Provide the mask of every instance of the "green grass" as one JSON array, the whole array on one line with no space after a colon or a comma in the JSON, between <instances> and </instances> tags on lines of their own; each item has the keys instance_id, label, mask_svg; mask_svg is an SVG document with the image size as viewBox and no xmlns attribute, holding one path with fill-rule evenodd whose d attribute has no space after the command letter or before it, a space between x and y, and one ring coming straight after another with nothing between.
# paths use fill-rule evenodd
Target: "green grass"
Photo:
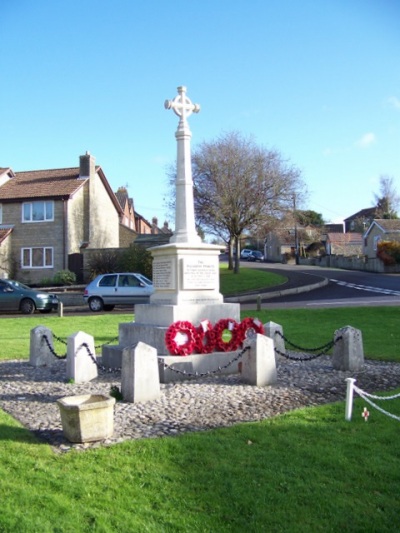
<instances>
[{"instance_id":1,"label":"green grass","mask_svg":"<svg viewBox=\"0 0 400 533\"><path fill-rule=\"evenodd\" d=\"M344 403L299 410L258 423L241 424L234 427L168 438L132 441L106 448L60 455L54 454L6 414L0 414L2 458L0 462L0 529L1 533L72 532L251 532L272 531L292 532L361 531L397 531L400 527L398 489L400 481L398 423L374 410L366 424L360 415L364 402L356 399L353 422L344 421ZM389 401L384 406L390 411L399 413L398 401Z\"/></svg>"},{"instance_id":2,"label":"green grass","mask_svg":"<svg viewBox=\"0 0 400 533\"><path fill-rule=\"evenodd\" d=\"M225 296L233 295L248 291L274 286L278 286L283 284L287 281L287 277L266 271L256 269L241 267L239 274L234 274L232 270L228 270L227 265L223 264L220 267L220 291Z\"/></svg>"},{"instance_id":3,"label":"green grass","mask_svg":"<svg viewBox=\"0 0 400 533\"><path fill-rule=\"evenodd\" d=\"M290 341L302 347L318 347L333 339L334 331L348 325L360 330L363 338L364 355L371 359L386 361L400 361L400 306L382 307L334 308L320 309L280 309L268 310L268 302L264 302L264 308L260 311L245 311L241 313L242 317L247 316L256 316L264 323L271 321L282 325L284 334Z\"/></svg>"},{"instance_id":4,"label":"green grass","mask_svg":"<svg viewBox=\"0 0 400 533\"><path fill-rule=\"evenodd\" d=\"M367 424L360 416L365 403L356 397L352 423L344 420L344 402L294 411L262 422L242 424L229 428L183 435L179 437L130 441L107 448L56 455L48 445L40 442L9 415L0 410L0 533L34 533L139 532L283 532L287 533L352 531L392 532L400 530L400 511L398 488L400 483L398 422L372 409ZM347 325L357 327L363 334L365 354L376 359L399 360L400 335L398 331L400 308L396 307L368 308L264 310L258 312L243 312L242 316L257 316L264 322L273 321L282 325L286 336L298 345L315 347L332 339L334 330ZM29 358L29 331L37 325L46 325L61 339L80 330L94 335L96 344L114 341L118 334L118 323L132 321L132 314L121 315L111 314L73 317L36 316L0 319L0 359ZM399 399L385 402L384 409L400 416ZM58 352L65 352L65 346L59 342Z\"/></svg>"},{"instance_id":5,"label":"green grass","mask_svg":"<svg viewBox=\"0 0 400 533\"><path fill-rule=\"evenodd\" d=\"M65 315L61 318L55 315L33 315L28 317L8 318L0 318L0 360L21 359L29 359L30 330L38 326L44 326L52 330L53 334L66 342L67 337L79 331L82 331L94 337L95 345L99 345L107 343L118 344L118 328L120 323L133 321L133 313L125 314L111 314L95 315L90 314L75 316L71 316ZM54 348L57 354L61 355L66 352L66 346L55 338L54 341Z\"/></svg>"},{"instance_id":6,"label":"green grass","mask_svg":"<svg viewBox=\"0 0 400 533\"><path fill-rule=\"evenodd\" d=\"M348 325L355 327L362 332L365 357L372 359L387 361L400 361L400 307L358 307L360 308L298 309L280 309L256 311L243 311L240 315L257 317L264 323L272 321L282 325L284 334L291 342L305 348L318 347L332 340L336 330ZM0 360L21 359L29 359L30 330L39 325L49 327L56 336L66 341L67 337L81 330L92 335L96 346L110 342L117 343L119 323L132 321L132 314L115 314L111 313L103 315L82 315L75 317L64 315L63 319L57 316L35 315L30 317L4 318L0 319ZM61 355L67 351L65 345L55 340L55 352Z\"/></svg>"}]
</instances>

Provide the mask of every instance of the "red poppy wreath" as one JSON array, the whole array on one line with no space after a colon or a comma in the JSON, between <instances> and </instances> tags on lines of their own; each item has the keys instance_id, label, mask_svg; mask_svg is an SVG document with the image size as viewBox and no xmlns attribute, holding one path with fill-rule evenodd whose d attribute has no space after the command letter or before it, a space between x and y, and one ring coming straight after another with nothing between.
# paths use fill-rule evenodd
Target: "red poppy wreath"
<instances>
[{"instance_id":1,"label":"red poppy wreath","mask_svg":"<svg viewBox=\"0 0 400 533\"><path fill-rule=\"evenodd\" d=\"M202 320L198 328L196 329L197 335L196 343L195 347L195 351L201 354L207 354L212 353L215 349L215 335L212 324L209 320Z\"/></svg>"},{"instance_id":2,"label":"red poppy wreath","mask_svg":"<svg viewBox=\"0 0 400 533\"><path fill-rule=\"evenodd\" d=\"M241 345L241 339L239 325L234 319L227 318L229 319L222 319L217 322L214 327L215 338L216 346L216 351L222 351L226 352L235 350Z\"/></svg>"},{"instance_id":3,"label":"red poppy wreath","mask_svg":"<svg viewBox=\"0 0 400 533\"><path fill-rule=\"evenodd\" d=\"M168 351L173 355L180 355L184 356L192 354L195 346L197 333L195 328L189 321L177 321L169 326L165 335L165 341Z\"/></svg>"},{"instance_id":4,"label":"red poppy wreath","mask_svg":"<svg viewBox=\"0 0 400 533\"><path fill-rule=\"evenodd\" d=\"M264 327L261 321L257 318L248 317L244 318L240 324L241 339L241 343L248 337L258 333L263 335L265 332Z\"/></svg>"}]
</instances>

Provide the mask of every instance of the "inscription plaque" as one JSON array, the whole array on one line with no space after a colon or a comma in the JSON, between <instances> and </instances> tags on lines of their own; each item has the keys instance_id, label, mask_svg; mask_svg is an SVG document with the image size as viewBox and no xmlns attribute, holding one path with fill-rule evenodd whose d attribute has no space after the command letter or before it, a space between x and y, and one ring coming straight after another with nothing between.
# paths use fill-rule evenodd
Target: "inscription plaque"
<instances>
[{"instance_id":1,"label":"inscription plaque","mask_svg":"<svg viewBox=\"0 0 400 533\"><path fill-rule=\"evenodd\" d=\"M175 279L174 272L173 263L172 259L161 259L153 262L153 285L155 289L166 289L175 290Z\"/></svg>"},{"instance_id":2,"label":"inscription plaque","mask_svg":"<svg viewBox=\"0 0 400 533\"><path fill-rule=\"evenodd\" d=\"M218 288L218 278L219 272L215 261L210 261L203 258L201 259L183 258L183 288L187 290L212 290Z\"/></svg>"}]
</instances>

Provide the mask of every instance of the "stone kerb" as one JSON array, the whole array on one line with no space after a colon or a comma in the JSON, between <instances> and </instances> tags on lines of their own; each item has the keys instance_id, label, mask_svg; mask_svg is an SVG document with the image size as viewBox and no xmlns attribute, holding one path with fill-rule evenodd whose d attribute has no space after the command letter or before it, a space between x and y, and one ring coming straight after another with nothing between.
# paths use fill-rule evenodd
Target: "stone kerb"
<instances>
[{"instance_id":1,"label":"stone kerb","mask_svg":"<svg viewBox=\"0 0 400 533\"><path fill-rule=\"evenodd\" d=\"M157 354L156 349L140 341L136 346L127 347L123 350L122 355L121 391L124 401L132 403L143 402L154 400L161 396Z\"/></svg>"},{"instance_id":2,"label":"stone kerb","mask_svg":"<svg viewBox=\"0 0 400 533\"><path fill-rule=\"evenodd\" d=\"M279 354L286 354L286 350L285 343L283 336L283 327L280 325L272 321L267 322L269 323L264 324L264 328L265 334L268 338L272 339L274 343L275 354L275 358L277 365L279 362Z\"/></svg>"},{"instance_id":3,"label":"stone kerb","mask_svg":"<svg viewBox=\"0 0 400 533\"><path fill-rule=\"evenodd\" d=\"M257 334L245 340L244 347L248 346L251 348L245 351L242 357L241 374L242 381L251 385L261 387L277 383L277 375L275 357L274 340L261 334Z\"/></svg>"},{"instance_id":4,"label":"stone kerb","mask_svg":"<svg viewBox=\"0 0 400 533\"><path fill-rule=\"evenodd\" d=\"M350 326L346 326L334 332L334 346L332 360L333 368L336 370L349 371L358 371L362 369L364 362L364 356L362 335L361 331Z\"/></svg>"},{"instance_id":5,"label":"stone kerb","mask_svg":"<svg viewBox=\"0 0 400 533\"><path fill-rule=\"evenodd\" d=\"M90 381L98 376L98 368L96 363L96 359L94 341L93 337L83 332L80 331L68 337L67 341L66 380L72 380L76 383L84 383ZM95 360L93 362L92 356Z\"/></svg>"},{"instance_id":6,"label":"stone kerb","mask_svg":"<svg viewBox=\"0 0 400 533\"><path fill-rule=\"evenodd\" d=\"M46 366L50 366L55 363L57 359L51 351L49 346L53 346L53 334L51 330L44 326L38 326L30 330L30 357L29 361L31 365L35 367Z\"/></svg>"}]
</instances>

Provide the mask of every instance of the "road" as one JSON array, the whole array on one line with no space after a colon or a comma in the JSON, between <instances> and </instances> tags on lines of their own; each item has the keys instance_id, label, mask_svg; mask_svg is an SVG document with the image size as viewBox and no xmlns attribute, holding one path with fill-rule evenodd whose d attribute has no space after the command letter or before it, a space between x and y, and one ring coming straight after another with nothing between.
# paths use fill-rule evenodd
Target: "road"
<instances>
[{"instance_id":1,"label":"road","mask_svg":"<svg viewBox=\"0 0 400 533\"><path fill-rule=\"evenodd\" d=\"M286 294L279 297L269 298L271 292L276 292L276 287L269 289L266 293L261 295L261 308L308 308L374 306L400 306L400 274L383 274L335 269L328 269L315 266L287 265L276 263L254 263L242 262L241 267L259 268L275 272L288 277L290 281L279 289L291 288L313 284L325 278L330 282L325 286L308 292L290 295ZM70 315L91 313L86 305L72 308L64 307L64 313ZM251 310L255 309L257 305L257 298L255 294L249 301L241 302L241 308ZM128 313L133 312L133 306L116 306L114 313ZM0 318L25 316L18 313L12 314L0 313Z\"/></svg>"},{"instance_id":2,"label":"road","mask_svg":"<svg viewBox=\"0 0 400 533\"><path fill-rule=\"evenodd\" d=\"M393 306L400 305L400 274L383 274L336 269L329 269L311 266L291 265L283 265L268 263L242 263L242 266L250 266L254 268L261 268L282 274L293 278L293 284L300 273L302 278L299 284L304 283L304 277L309 275L310 283L315 283L318 278L326 278L329 282L326 286L312 291L291 295L284 295L274 298L268 298L268 293L263 298L263 307L274 308L299 308L353 306ZM241 303L244 308L254 308L254 301L250 303Z\"/></svg>"}]
</instances>

